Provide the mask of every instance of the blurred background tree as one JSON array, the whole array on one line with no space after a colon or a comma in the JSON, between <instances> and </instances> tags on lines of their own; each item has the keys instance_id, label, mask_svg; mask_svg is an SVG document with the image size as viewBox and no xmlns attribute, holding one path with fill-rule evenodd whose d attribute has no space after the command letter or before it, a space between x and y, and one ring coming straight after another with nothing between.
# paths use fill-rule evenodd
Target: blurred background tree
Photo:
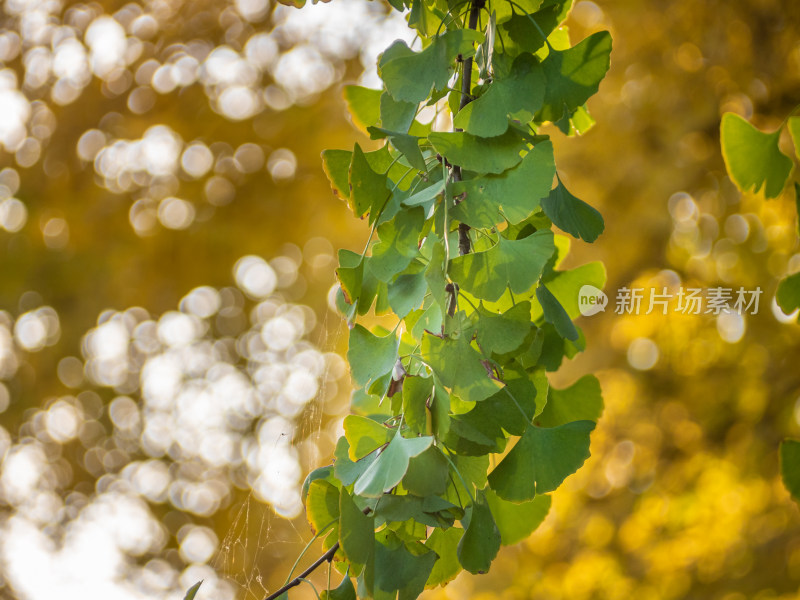
<instances>
[{"instance_id":1,"label":"blurred background tree","mask_svg":"<svg viewBox=\"0 0 800 600\"><path fill-rule=\"evenodd\" d=\"M401 16L379 3L339 0L294 11L260 0L230 2L69 2L8 0L3 6L0 41L0 378L0 596L11 598L176 598L197 579L206 578L199 598L258 598L279 585L310 532L300 516L298 487L305 472L328 461L348 402L348 380L341 359L343 325L329 306L335 248L360 249L367 233L330 194L318 153L365 140L347 121L338 88L341 81L372 82L375 57L393 38L413 39ZM609 28L615 40L611 71L590 106L598 125L579 143L556 147L569 189L602 210L608 230L591 249L573 243L573 264L600 258L608 267L610 308L620 286L763 289L758 315L615 315L612 310L582 320L590 346L555 383L562 386L582 372L599 372L607 405L587 465L556 494L549 519L526 543L504 550L487 577L464 576L430 595L558 599L795 598L800 578L800 515L778 480L777 446L782 437L800 434L797 324L773 305L777 280L800 269L793 201L788 195L771 202L739 194L726 177L717 141L721 113L735 111L764 130L775 129L800 99L800 14L789 0L706 2L580 2L568 21L573 40Z\"/></svg>"}]
</instances>

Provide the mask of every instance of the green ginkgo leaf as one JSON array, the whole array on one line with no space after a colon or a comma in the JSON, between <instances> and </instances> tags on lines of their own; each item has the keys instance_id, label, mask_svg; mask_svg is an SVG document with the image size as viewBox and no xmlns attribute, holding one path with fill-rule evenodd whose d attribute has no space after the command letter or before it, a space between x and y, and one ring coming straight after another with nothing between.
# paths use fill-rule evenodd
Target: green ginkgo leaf
<instances>
[{"instance_id":1,"label":"green ginkgo leaf","mask_svg":"<svg viewBox=\"0 0 800 600\"><path fill-rule=\"evenodd\" d=\"M489 484L499 497L512 502L530 501L538 494L545 494L555 490L565 479L579 468L589 456L589 435L596 425L590 421L577 421L553 428L543 428L530 426L516 444L500 463L488 476Z\"/></svg>"},{"instance_id":2,"label":"green ginkgo leaf","mask_svg":"<svg viewBox=\"0 0 800 600\"><path fill-rule=\"evenodd\" d=\"M606 271L602 262L595 261L564 271L554 271L546 277L547 288L566 312L570 319L576 318L580 313L579 297L581 288L585 285L590 285L602 290L606 280ZM543 314L540 305L534 304L531 312L533 320L538 320Z\"/></svg>"},{"instance_id":3,"label":"green ginkgo leaf","mask_svg":"<svg viewBox=\"0 0 800 600\"><path fill-rule=\"evenodd\" d=\"M352 414L345 417L343 423L344 433L349 445L348 455L352 461L357 461L390 441L393 430L369 418Z\"/></svg>"},{"instance_id":4,"label":"green ginkgo leaf","mask_svg":"<svg viewBox=\"0 0 800 600\"><path fill-rule=\"evenodd\" d=\"M433 393L433 381L431 377L411 376L407 376L404 380L402 392L402 405L404 417L406 423L412 431L420 435L428 433L428 424L429 414L428 404Z\"/></svg>"},{"instance_id":5,"label":"green ginkgo leaf","mask_svg":"<svg viewBox=\"0 0 800 600\"><path fill-rule=\"evenodd\" d=\"M349 444L345 436L341 436L338 441L334 451L335 462L334 463L334 472L335 476L343 485L348 486L353 484L364 472L377 457L374 453L354 462L349 458Z\"/></svg>"},{"instance_id":6,"label":"green ginkgo leaf","mask_svg":"<svg viewBox=\"0 0 800 600\"><path fill-rule=\"evenodd\" d=\"M601 214L588 204L571 194L559 179L558 186L550 192L549 196L541 200L541 205L544 212L556 226L575 237L590 243L595 241L604 230L604 222Z\"/></svg>"},{"instance_id":7,"label":"green ginkgo leaf","mask_svg":"<svg viewBox=\"0 0 800 600\"><path fill-rule=\"evenodd\" d=\"M551 189L556 170L552 144L548 139L536 144L534 148L526 154L519 164L499 175L487 175L454 183L451 187L453 196L460 200L453 210L453 217L475 228L488 228L507 220L513 224L523 221L539 208L540 200L546 198Z\"/></svg>"},{"instance_id":8,"label":"green ginkgo leaf","mask_svg":"<svg viewBox=\"0 0 800 600\"><path fill-rule=\"evenodd\" d=\"M350 334L347 358L351 368L351 375L355 383L359 386L365 386L379 378L391 372L397 359L399 340L394 334L383 336L374 335L361 325L355 325Z\"/></svg>"},{"instance_id":9,"label":"green ginkgo leaf","mask_svg":"<svg viewBox=\"0 0 800 600\"><path fill-rule=\"evenodd\" d=\"M555 250L552 230L540 230L520 240L508 240L500 236L497 244L488 250L457 257L451 261L450 276L464 289L476 297L490 301L497 301L509 287L515 295L529 290L538 280L545 265Z\"/></svg>"},{"instance_id":10,"label":"green ginkgo leaf","mask_svg":"<svg viewBox=\"0 0 800 600\"><path fill-rule=\"evenodd\" d=\"M525 51L534 53L544 46L545 40L541 33L548 35L555 29L559 22L559 6L552 6L538 10L540 2L529 12L534 14L512 13L513 8L509 2L505 10L510 14L500 26L507 32L505 42L510 38L511 42L516 48L509 48L510 50ZM498 12L498 23L502 20L501 14L502 8ZM530 21L534 20L535 24Z\"/></svg>"},{"instance_id":11,"label":"green ginkgo leaf","mask_svg":"<svg viewBox=\"0 0 800 600\"><path fill-rule=\"evenodd\" d=\"M389 491L399 483L405 475L411 458L420 454L428 448L433 441L433 437L404 438L398 431L389 443L376 459L355 482L354 493L360 496L376 498Z\"/></svg>"},{"instance_id":12,"label":"green ginkgo leaf","mask_svg":"<svg viewBox=\"0 0 800 600\"><path fill-rule=\"evenodd\" d=\"M204 580L200 580L189 588L184 596L184 600L193 600L197 594Z\"/></svg>"},{"instance_id":13,"label":"green ginkgo leaf","mask_svg":"<svg viewBox=\"0 0 800 600\"><path fill-rule=\"evenodd\" d=\"M456 59L460 54L464 59L474 55L474 43L483 41L483 34L470 29L455 29L435 38L422 52L414 52L404 45L397 45L383 55L379 67L379 73L388 91L394 99L417 104L427 98L432 89L440 90L445 87L456 64Z\"/></svg>"},{"instance_id":14,"label":"green ginkgo leaf","mask_svg":"<svg viewBox=\"0 0 800 600\"><path fill-rule=\"evenodd\" d=\"M370 270L380 281L388 282L397 274L404 271L414 257L418 255L418 242L424 220L423 210L417 206L410 209L400 211L395 218L380 225L377 229L380 241L372 247L372 254L370 262Z\"/></svg>"},{"instance_id":15,"label":"green ginkgo leaf","mask_svg":"<svg viewBox=\"0 0 800 600\"><path fill-rule=\"evenodd\" d=\"M517 543L526 538L543 522L549 511L551 504L551 497L547 495L539 495L530 501L519 503L510 502L502 499L491 490L487 490L485 495L501 537L502 545L509 545Z\"/></svg>"},{"instance_id":16,"label":"green ginkgo leaf","mask_svg":"<svg viewBox=\"0 0 800 600\"><path fill-rule=\"evenodd\" d=\"M385 174L377 172L371 167L359 145L356 144L353 154L349 174L350 200L349 205L355 216L360 218L368 212L378 212L391 193L387 187L388 178Z\"/></svg>"},{"instance_id":17,"label":"green ginkgo leaf","mask_svg":"<svg viewBox=\"0 0 800 600\"><path fill-rule=\"evenodd\" d=\"M359 574L371 556L374 548L374 517L366 515L356 504L346 489L342 489L339 500L340 522L339 526L341 547L351 566L351 571L354 576Z\"/></svg>"},{"instance_id":18,"label":"green ginkgo leaf","mask_svg":"<svg viewBox=\"0 0 800 600\"><path fill-rule=\"evenodd\" d=\"M778 286L776 297L776 301L783 312L788 315L792 314L796 310L800 308L800 273L796 273L781 280Z\"/></svg>"},{"instance_id":19,"label":"green ginkgo leaf","mask_svg":"<svg viewBox=\"0 0 800 600\"><path fill-rule=\"evenodd\" d=\"M427 138L439 154L445 157L451 164L460 166L464 170L482 174L489 173L500 174L518 164L522 159L521 153L528 148L527 141L512 128L502 135L490 138L483 138L463 132L433 132Z\"/></svg>"},{"instance_id":20,"label":"green ginkgo leaf","mask_svg":"<svg viewBox=\"0 0 800 600\"><path fill-rule=\"evenodd\" d=\"M483 490L477 490L474 502L468 511L469 515L469 523L457 547L457 554L462 567L473 574L488 572L491 564L498 552L501 544L501 535L497 527Z\"/></svg>"},{"instance_id":21,"label":"green ginkgo leaf","mask_svg":"<svg viewBox=\"0 0 800 600\"><path fill-rule=\"evenodd\" d=\"M417 111L418 104L413 102L407 102L395 100L389 93L383 92L380 98L380 117L381 127L391 131L403 133L408 133Z\"/></svg>"},{"instance_id":22,"label":"green ginkgo leaf","mask_svg":"<svg viewBox=\"0 0 800 600\"><path fill-rule=\"evenodd\" d=\"M537 59L526 52L515 59L508 77L497 79L490 84L488 90L478 98L465 106L456 116L453 122L454 126L462 129L471 134L482 137L493 137L503 134L508 128L510 117L525 122L530 121L543 104L545 89L545 75Z\"/></svg>"},{"instance_id":23,"label":"green ginkgo leaf","mask_svg":"<svg viewBox=\"0 0 800 600\"><path fill-rule=\"evenodd\" d=\"M396 596L398 600L415 600L423 591L437 557L436 553L419 542L405 543L391 531L386 531L376 536L374 567L369 572L365 572L365 579L371 580L373 589L372 597L388 600Z\"/></svg>"},{"instance_id":24,"label":"green ginkgo leaf","mask_svg":"<svg viewBox=\"0 0 800 600\"><path fill-rule=\"evenodd\" d=\"M543 283L536 288L536 297L541 307L545 321L552 324L559 335L564 338L573 341L578 340L578 333L567 312L555 297Z\"/></svg>"},{"instance_id":25,"label":"green ginkgo leaf","mask_svg":"<svg viewBox=\"0 0 800 600\"><path fill-rule=\"evenodd\" d=\"M343 90L343 95L354 123L363 133L367 133L367 128L376 124L381 117L380 108L381 91L360 86L354 85L346 85Z\"/></svg>"},{"instance_id":26,"label":"green ginkgo leaf","mask_svg":"<svg viewBox=\"0 0 800 600\"><path fill-rule=\"evenodd\" d=\"M309 486L306 502L306 517L313 533L320 533L324 528L329 526L339 518L339 503L340 489L335 486L331 483L323 479L319 479L312 482Z\"/></svg>"},{"instance_id":27,"label":"green ginkgo leaf","mask_svg":"<svg viewBox=\"0 0 800 600\"><path fill-rule=\"evenodd\" d=\"M339 586L330 590L322 590L321 595L320 593L321 600L356 600L356 592L352 582L349 576L344 576Z\"/></svg>"},{"instance_id":28,"label":"green ginkgo leaf","mask_svg":"<svg viewBox=\"0 0 800 600\"><path fill-rule=\"evenodd\" d=\"M792 439L785 439L780 446L780 467L781 475L784 485L790 493L792 497L796 502L800 503L800 441Z\"/></svg>"},{"instance_id":29,"label":"green ginkgo leaf","mask_svg":"<svg viewBox=\"0 0 800 600\"><path fill-rule=\"evenodd\" d=\"M547 380L545 375L537 370L532 373L505 368L504 375L505 387L483 402L481 406L486 405L490 418L500 427L511 434L519 436L523 434L536 415L540 413L545 405L547 395L546 384Z\"/></svg>"},{"instance_id":30,"label":"green ginkgo leaf","mask_svg":"<svg viewBox=\"0 0 800 600\"><path fill-rule=\"evenodd\" d=\"M475 402L483 400L496 393L499 388L499 383L491 379L479 353L472 348L468 339L464 335L457 339L442 338L426 333L423 337L421 347L421 353L425 361L444 385L452 390L454 394L464 401Z\"/></svg>"},{"instance_id":31,"label":"green ginkgo leaf","mask_svg":"<svg viewBox=\"0 0 800 600\"><path fill-rule=\"evenodd\" d=\"M388 297L389 303L392 309L399 318L405 318L411 311L420 306L428 290L424 270L417 273L407 273L399 275L388 287Z\"/></svg>"},{"instance_id":32,"label":"green ginkgo leaf","mask_svg":"<svg viewBox=\"0 0 800 600\"><path fill-rule=\"evenodd\" d=\"M349 200L350 196L349 185L349 171L353 153L347 150L329 149L322 152L323 169L329 180L332 189L335 195L344 200Z\"/></svg>"},{"instance_id":33,"label":"green ginkgo leaf","mask_svg":"<svg viewBox=\"0 0 800 600\"><path fill-rule=\"evenodd\" d=\"M301 489L301 499L305 505L310 485L313 481L320 480L324 480L336 486L341 484L336 480L333 466L331 465L318 468L309 473L305 480Z\"/></svg>"},{"instance_id":34,"label":"green ginkgo leaf","mask_svg":"<svg viewBox=\"0 0 800 600\"><path fill-rule=\"evenodd\" d=\"M762 192L766 198L775 198L782 192L793 166L793 161L779 150L780 130L770 133L763 133L737 114L727 113L722 116L721 129L721 140L722 152L729 176L741 191L757 193Z\"/></svg>"},{"instance_id":35,"label":"green ginkgo leaf","mask_svg":"<svg viewBox=\"0 0 800 600\"><path fill-rule=\"evenodd\" d=\"M547 404L535 423L543 427L554 427L575 421L586 420L596 422L601 416L603 409L602 391L598 379L593 375L585 375L572 385L563 389L549 388Z\"/></svg>"},{"instance_id":36,"label":"green ginkgo leaf","mask_svg":"<svg viewBox=\"0 0 800 600\"><path fill-rule=\"evenodd\" d=\"M531 306L529 302L523 301L514 306L504 313L498 314L480 308L472 316L475 326L477 343L487 354L496 353L500 354L512 352L518 348L527 337L531 327L530 318Z\"/></svg>"},{"instance_id":37,"label":"green ginkgo leaf","mask_svg":"<svg viewBox=\"0 0 800 600\"><path fill-rule=\"evenodd\" d=\"M391 144L395 149L403 154L409 165L423 172L427 171L427 167L419 146L419 138L415 136L390 130L382 127L376 127L372 126L367 128L368 133L372 139L382 139L387 138Z\"/></svg>"},{"instance_id":38,"label":"green ginkgo leaf","mask_svg":"<svg viewBox=\"0 0 800 600\"><path fill-rule=\"evenodd\" d=\"M564 50L551 49L550 54L542 64L547 82L544 105L541 115L541 119L556 122L566 113L571 113L581 106L598 91L599 85L609 68L612 43L610 34L605 30L593 34L571 48Z\"/></svg>"},{"instance_id":39,"label":"green ginkgo leaf","mask_svg":"<svg viewBox=\"0 0 800 600\"><path fill-rule=\"evenodd\" d=\"M464 533L463 529L452 527L445 530L437 528L431 534L424 544L437 554L438 558L434 565L426 584L427 587L433 587L445 584L454 579L463 568L459 561L457 551L458 545Z\"/></svg>"},{"instance_id":40,"label":"green ginkgo leaf","mask_svg":"<svg viewBox=\"0 0 800 600\"><path fill-rule=\"evenodd\" d=\"M430 447L419 455L410 459L408 470L402 481L404 488L410 493L421 497L441 495L446 491L449 474L448 463L440 451L434 447Z\"/></svg>"}]
</instances>

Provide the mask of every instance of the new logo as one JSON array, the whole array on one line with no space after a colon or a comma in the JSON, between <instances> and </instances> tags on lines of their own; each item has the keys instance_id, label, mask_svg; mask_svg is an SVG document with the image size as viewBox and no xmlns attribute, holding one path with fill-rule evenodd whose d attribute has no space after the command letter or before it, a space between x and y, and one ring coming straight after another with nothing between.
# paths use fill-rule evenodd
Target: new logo
<instances>
[{"instance_id":1,"label":"new logo","mask_svg":"<svg viewBox=\"0 0 800 600\"><path fill-rule=\"evenodd\" d=\"M591 316L604 311L608 303L608 297L603 291L592 285L587 284L582 286L579 291L578 298L578 305L580 313L584 316Z\"/></svg>"}]
</instances>

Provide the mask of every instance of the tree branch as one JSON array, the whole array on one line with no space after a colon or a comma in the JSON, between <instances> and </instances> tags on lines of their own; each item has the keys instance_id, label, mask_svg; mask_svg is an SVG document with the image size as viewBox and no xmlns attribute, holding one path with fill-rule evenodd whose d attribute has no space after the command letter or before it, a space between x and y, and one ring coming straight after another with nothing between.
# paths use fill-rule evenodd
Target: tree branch
<instances>
[{"instance_id":1,"label":"tree branch","mask_svg":"<svg viewBox=\"0 0 800 600\"><path fill-rule=\"evenodd\" d=\"M473 58L469 57L463 61L461 93L459 111L463 109L472 99L471 95ZM470 226L464 223L459 223L458 231L459 239L459 254L462 255L468 254L471 250L471 244L469 234ZM485 0L473 0L469 15L468 28L473 29L477 29L480 12L485 5ZM453 165L452 173L454 181L462 181L461 167Z\"/></svg>"},{"instance_id":2,"label":"tree branch","mask_svg":"<svg viewBox=\"0 0 800 600\"><path fill-rule=\"evenodd\" d=\"M292 588L299 585L305 579L314 571L319 567L326 562L330 562L333 558L340 546L338 540L326 553L321 556L311 565L299 575L283 586L268 596L263 600L274 600Z\"/></svg>"}]
</instances>

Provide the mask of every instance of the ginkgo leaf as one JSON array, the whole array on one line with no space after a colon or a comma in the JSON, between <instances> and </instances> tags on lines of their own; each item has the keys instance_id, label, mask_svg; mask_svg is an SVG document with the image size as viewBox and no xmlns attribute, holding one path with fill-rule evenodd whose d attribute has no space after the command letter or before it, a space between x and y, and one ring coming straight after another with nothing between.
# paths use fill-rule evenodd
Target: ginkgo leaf
<instances>
[{"instance_id":1,"label":"ginkgo leaf","mask_svg":"<svg viewBox=\"0 0 800 600\"><path fill-rule=\"evenodd\" d=\"M483 402L481 406L486 405L491 420L508 432L514 435L522 435L537 414L544 408L547 396L546 388L542 388L542 379L546 382L546 376L537 372L529 373L508 368L504 373L505 387Z\"/></svg>"},{"instance_id":2,"label":"ginkgo leaf","mask_svg":"<svg viewBox=\"0 0 800 600\"><path fill-rule=\"evenodd\" d=\"M476 297L491 301L497 301L509 287L513 293L522 293L528 290L538 281L545 265L555 250L552 230L540 230L520 240L508 240L500 236L497 244L487 251L473 253L455 258L451 261L450 276L464 289Z\"/></svg>"},{"instance_id":3,"label":"ginkgo leaf","mask_svg":"<svg viewBox=\"0 0 800 600\"><path fill-rule=\"evenodd\" d=\"M784 485L790 493L792 497L795 501L800 503L800 441L792 439L785 439L780 446L780 467L781 475Z\"/></svg>"},{"instance_id":4,"label":"ginkgo leaf","mask_svg":"<svg viewBox=\"0 0 800 600\"><path fill-rule=\"evenodd\" d=\"M550 387L546 405L535 424L545 427L554 427L581 420L596 421L600 418L603 410L603 400L599 380L593 375L585 375L569 387L562 389Z\"/></svg>"},{"instance_id":5,"label":"ginkgo leaf","mask_svg":"<svg viewBox=\"0 0 800 600\"><path fill-rule=\"evenodd\" d=\"M523 221L539 208L540 200L546 198L551 189L556 170L552 144L548 139L536 144L534 148L526 154L519 164L499 175L487 175L454 183L451 187L453 195L461 200L453 209L453 218L477 228L490 228L506 219L513 224Z\"/></svg>"},{"instance_id":6,"label":"ginkgo leaf","mask_svg":"<svg viewBox=\"0 0 800 600\"><path fill-rule=\"evenodd\" d=\"M404 417L407 424L412 431L419 434L424 434L428 433L428 419L429 413L428 404L433 393L433 381L431 377L413 376L406 376L402 391L402 405Z\"/></svg>"},{"instance_id":7,"label":"ginkgo leaf","mask_svg":"<svg viewBox=\"0 0 800 600\"><path fill-rule=\"evenodd\" d=\"M309 473L304 481L301 491L301 499L305 505L309 488L311 483L316 480L324 480L336 486L341 484L336 480L333 466L330 465L322 467L318 468Z\"/></svg>"},{"instance_id":8,"label":"ginkgo leaf","mask_svg":"<svg viewBox=\"0 0 800 600\"><path fill-rule=\"evenodd\" d=\"M420 189L407 198L403 199L402 204L407 207L420 206L426 207L425 211L427 214L427 207L433 204L434 199L445 190L445 181L441 178L440 180Z\"/></svg>"},{"instance_id":9,"label":"ginkgo leaf","mask_svg":"<svg viewBox=\"0 0 800 600\"><path fill-rule=\"evenodd\" d=\"M585 285L590 285L602 290L606 280L606 271L602 262L595 261L564 271L554 271L545 278L547 287L567 314L570 319L576 318L580 314L579 297L580 289ZM543 314L540 305L534 304L531 312L533 320L538 320Z\"/></svg>"},{"instance_id":10,"label":"ginkgo leaf","mask_svg":"<svg viewBox=\"0 0 800 600\"><path fill-rule=\"evenodd\" d=\"M335 273L340 285L341 289L348 304L352 304L360 299L364 270L364 261L360 255L345 249L340 249L338 255L340 266L336 269Z\"/></svg>"},{"instance_id":11,"label":"ginkgo leaf","mask_svg":"<svg viewBox=\"0 0 800 600\"><path fill-rule=\"evenodd\" d=\"M483 41L483 34L472 29L455 29L435 38L422 52L413 52L406 46L402 48L395 48L389 56L384 53L379 66L379 73L388 91L396 100L417 103L427 98L432 89L444 89L455 66L457 57L468 58L474 54L473 43Z\"/></svg>"},{"instance_id":12,"label":"ginkgo leaf","mask_svg":"<svg viewBox=\"0 0 800 600\"><path fill-rule=\"evenodd\" d=\"M419 147L419 138L409 134L392 131L385 128L372 126L367 128L368 133L372 139L379 139L388 138L392 146L404 155L409 165L423 172L427 171L426 164Z\"/></svg>"},{"instance_id":13,"label":"ginkgo leaf","mask_svg":"<svg viewBox=\"0 0 800 600\"><path fill-rule=\"evenodd\" d=\"M535 10L540 7L538 5L528 12L533 14L518 13L509 15L500 26L507 32L506 40L509 38L519 51L535 52L544 46L545 40L541 34L549 35L559 23L558 6L546 7L540 10ZM510 14L513 9L509 3L507 9ZM498 10L498 22L501 22L501 12ZM535 24L530 21L535 20Z\"/></svg>"},{"instance_id":14,"label":"ginkgo leaf","mask_svg":"<svg viewBox=\"0 0 800 600\"><path fill-rule=\"evenodd\" d=\"M405 543L398 539L394 532L387 531L376 537L374 567L368 578L372 580L374 589L372 597L385 599L394 598L397 594L397 600L414 600L422 593L426 582L437 559L437 554L419 542ZM383 537L385 542L380 541Z\"/></svg>"},{"instance_id":15,"label":"ginkgo leaf","mask_svg":"<svg viewBox=\"0 0 800 600\"><path fill-rule=\"evenodd\" d=\"M355 462L349 458L349 444L345 436L341 436L338 441L334 453L335 460L334 465L334 472L337 479L344 485L348 486L353 484L364 472L376 458L376 454L372 454Z\"/></svg>"},{"instance_id":16,"label":"ginkgo leaf","mask_svg":"<svg viewBox=\"0 0 800 600\"><path fill-rule=\"evenodd\" d=\"M397 359L397 352L399 344L398 338L393 334L385 336L376 336L360 325L355 325L350 334L347 358L351 368L351 375L355 383L359 386L364 386L384 375L391 372Z\"/></svg>"},{"instance_id":17,"label":"ginkgo leaf","mask_svg":"<svg viewBox=\"0 0 800 600\"><path fill-rule=\"evenodd\" d=\"M510 117L525 122L529 121L543 105L545 89L545 79L543 70L537 59L527 53L519 56L515 59L508 77L497 79L490 84L488 90L478 98L465 106L454 118L453 125L471 134L482 137L493 137L503 134L508 128Z\"/></svg>"},{"instance_id":18,"label":"ginkgo leaf","mask_svg":"<svg viewBox=\"0 0 800 600\"><path fill-rule=\"evenodd\" d=\"M463 529L454 527L444 530L438 528L433 531L424 544L438 555L438 559L435 563L425 586L430 588L445 584L455 578L463 568L458 560L457 547L464 533Z\"/></svg>"},{"instance_id":19,"label":"ginkgo leaf","mask_svg":"<svg viewBox=\"0 0 800 600\"><path fill-rule=\"evenodd\" d=\"M351 566L352 575L358 575L372 554L374 547L374 531L375 525L373 516L367 516L355 503L352 497L346 489L342 489L339 500L340 523L339 527L341 547Z\"/></svg>"},{"instance_id":20,"label":"ginkgo leaf","mask_svg":"<svg viewBox=\"0 0 800 600\"><path fill-rule=\"evenodd\" d=\"M447 447L461 455L480 456L489 453L501 453L505 449L507 438L502 429L494 418L488 400L476 403L473 409L464 414L451 415L450 426L444 441Z\"/></svg>"},{"instance_id":21,"label":"ginkgo leaf","mask_svg":"<svg viewBox=\"0 0 800 600\"><path fill-rule=\"evenodd\" d=\"M340 489L329 482L321 479L314 481L310 484L306 500L306 517L313 533L320 533L324 528L329 526L339 518L339 503Z\"/></svg>"},{"instance_id":22,"label":"ginkgo leaf","mask_svg":"<svg viewBox=\"0 0 800 600\"><path fill-rule=\"evenodd\" d=\"M502 135L490 138L483 138L463 132L433 132L427 138L437 151L448 160L450 164L457 165L466 170L481 174L488 173L502 173L519 163L523 159L521 154L527 147L527 141L512 128Z\"/></svg>"},{"instance_id":23,"label":"ginkgo leaf","mask_svg":"<svg viewBox=\"0 0 800 600\"><path fill-rule=\"evenodd\" d=\"M458 339L441 338L430 334L425 334L422 339L421 352L424 359L444 385L452 390L453 394L468 402L477 402L485 399L497 392L500 384L490 378L485 366L481 363L482 357L478 352L472 348L468 340L463 336Z\"/></svg>"},{"instance_id":24,"label":"ginkgo leaf","mask_svg":"<svg viewBox=\"0 0 800 600\"><path fill-rule=\"evenodd\" d=\"M388 297L389 303L392 309L399 318L405 318L411 311L419 306L427 292L427 284L424 271L411 274L402 274L395 279L388 287Z\"/></svg>"},{"instance_id":25,"label":"ginkgo leaf","mask_svg":"<svg viewBox=\"0 0 800 600\"><path fill-rule=\"evenodd\" d=\"M322 151L323 169L328 178L335 195L342 199L347 200L350 198L349 184L349 171L353 153L347 150L329 149Z\"/></svg>"},{"instance_id":26,"label":"ginkgo leaf","mask_svg":"<svg viewBox=\"0 0 800 600\"><path fill-rule=\"evenodd\" d=\"M556 122L565 114L573 112L598 91L599 85L609 68L612 42L610 34L605 30L593 34L571 48L564 50L551 50L547 58L542 64L546 76L547 84L543 109L541 113L541 119Z\"/></svg>"},{"instance_id":27,"label":"ginkgo leaf","mask_svg":"<svg viewBox=\"0 0 800 600\"><path fill-rule=\"evenodd\" d=\"M346 85L343 90L343 95L354 123L363 133L367 133L367 128L376 124L380 118L380 105L381 91L356 85Z\"/></svg>"},{"instance_id":28,"label":"ginkgo leaf","mask_svg":"<svg viewBox=\"0 0 800 600\"><path fill-rule=\"evenodd\" d=\"M352 461L357 461L390 441L394 431L371 419L356 415L347 415L343 421L344 432L349 445L348 455Z\"/></svg>"},{"instance_id":29,"label":"ginkgo leaf","mask_svg":"<svg viewBox=\"0 0 800 600\"><path fill-rule=\"evenodd\" d=\"M501 536L482 489L476 492L475 500L469 510L469 523L457 547L457 555L462 566L468 571L474 574L488 572L491 564L498 552L501 544Z\"/></svg>"},{"instance_id":30,"label":"ginkgo leaf","mask_svg":"<svg viewBox=\"0 0 800 600\"><path fill-rule=\"evenodd\" d=\"M481 308L472 315L475 325L477 343L486 353L508 353L518 348L526 338L530 329L530 314L531 306L529 302L523 301L514 306L504 313L500 314L493 313Z\"/></svg>"},{"instance_id":31,"label":"ginkgo leaf","mask_svg":"<svg viewBox=\"0 0 800 600\"><path fill-rule=\"evenodd\" d=\"M380 99L380 109L379 107L381 127L391 131L403 133L408 133L417 111L418 103L396 100L387 92L382 92Z\"/></svg>"},{"instance_id":32,"label":"ginkgo leaf","mask_svg":"<svg viewBox=\"0 0 800 600\"><path fill-rule=\"evenodd\" d=\"M410 519L426 526L437 527L445 523L452 524L455 520L454 514L461 510L455 505L437 496L423 497L410 494L388 494L381 497L375 508L375 524L379 527L386 523L401 523ZM431 451L430 447L426 452Z\"/></svg>"},{"instance_id":33,"label":"ginkgo leaf","mask_svg":"<svg viewBox=\"0 0 800 600\"><path fill-rule=\"evenodd\" d=\"M541 307L545 321L552 324L560 336L571 341L576 341L578 338L578 333L568 314L559 302L543 283L536 288L536 297Z\"/></svg>"},{"instance_id":34,"label":"ginkgo leaf","mask_svg":"<svg viewBox=\"0 0 800 600\"><path fill-rule=\"evenodd\" d=\"M336 588L329 590L322 590L320 594L321 600L356 600L356 592L352 582L349 576L345 576Z\"/></svg>"},{"instance_id":35,"label":"ginkgo leaf","mask_svg":"<svg viewBox=\"0 0 800 600\"><path fill-rule=\"evenodd\" d=\"M189 588L184 596L184 600L194 600L204 580L200 580Z\"/></svg>"},{"instance_id":36,"label":"ginkgo leaf","mask_svg":"<svg viewBox=\"0 0 800 600\"><path fill-rule=\"evenodd\" d=\"M595 209L570 193L559 179L558 186L550 192L549 196L541 200L542 209L555 225L575 237L590 243L595 241L604 230L604 222L600 213Z\"/></svg>"},{"instance_id":37,"label":"ginkgo leaf","mask_svg":"<svg viewBox=\"0 0 800 600\"><path fill-rule=\"evenodd\" d=\"M510 502L502 499L491 490L487 490L485 495L501 537L502 545L509 545L517 543L526 538L543 522L549 511L551 504L551 497L547 495L539 495L530 501L519 503Z\"/></svg>"},{"instance_id":38,"label":"ginkgo leaf","mask_svg":"<svg viewBox=\"0 0 800 600\"><path fill-rule=\"evenodd\" d=\"M380 225L377 229L380 241L372 247L372 254L370 262L370 270L381 281L388 282L392 277L406 269L413 258L419 254L418 243L424 219L423 209L416 207L411 209L399 212L395 218Z\"/></svg>"},{"instance_id":39,"label":"ginkgo leaf","mask_svg":"<svg viewBox=\"0 0 800 600\"><path fill-rule=\"evenodd\" d=\"M721 127L721 143L723 157L730 177L741 191L757 193L763 191L765 198L775 198L782 192L793 166L793 161L779 150L780 130L770 133L763 133L737 114L727 113L722 116Z\"/></svg>"},{"instance_id":40,"label":"ginkgo leaf","mask_svg":"<svg viewBox=\"0 0 800 600\"><path fill-rule=\"evenodd\" d=\"M422 497L439 495L446 491L449 474L448 463L440 451L434 447L430 447L419 455L410 459L408 470L402 481L404 488L410 493Z\"/></svg>"},{"instance_id":41,"label":"ginkgo leaf","mask_svg":"<svg viewBox=\"0 0 800 600\"><path fill-rule=\"evenodd\" d=\"M776 297L776 301L783 312L788 315L792 314L796 310L800 308L800 273L796 273L781 280L778 286Z\"/></svg>"},{"instance_id":42,"label":"ginkgo leaf","mask_svg":"<svg viewBox=\"0 0 800 600\"><path fill-rule=\"evenodd\" d=\"M404 438L398 431L390 442L371 465L364 472L355 483L354 491L357 495L367 497L379 497L393 488L402 480L408 468L410 458L419 455L431 445L433 437Z\"/></svg>"},{"instance_id":43,"label":"ginkgo leaf","mask_svg":"<svg viewBox=\"0 0 800 600\"><path fill-rule=\"evenodd\" d=\"M388 180L385 174L376 172L370 165L359 145L355 144L349 175L350 201L349 205L355 216L360 218L377 206L378 210L389 196L390 192L386 185Z\"/></svg>"},{"instance_id":44,"label":"ginkgo leaf","mask_svg":"<svg viewBox=\"0 0 800 600\"><path fill-rule=\"evenodd\" d=\"M512 449L489 475L489 484L499 497L512 502L520 502L532 500L537 494L546 494L556 489L565 479L579 468L589 456L589 435L596 425L590 421L577 421L553 428L544 428L530 426Z\"/></svg>"}]
</instances>

